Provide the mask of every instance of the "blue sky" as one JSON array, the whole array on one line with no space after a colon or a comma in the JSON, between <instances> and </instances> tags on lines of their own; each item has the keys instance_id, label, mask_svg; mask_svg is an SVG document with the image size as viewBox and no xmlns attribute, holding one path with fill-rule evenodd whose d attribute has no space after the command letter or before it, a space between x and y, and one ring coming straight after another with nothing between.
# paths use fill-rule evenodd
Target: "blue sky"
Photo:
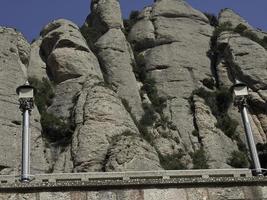
<instances>
[{"instance_id":1,"label":"blue sky","mask_svg":"<svg viewBox=\"0 0 267 200\"><path fill-rule=\"evenodd\" d=\"M30 41L34 38L38 37L41 28L52 20L60 18L65 18L73 21L80 26L84 21L90 10L90 0L1 0L0 9L0 25L2 26L15 27L24 34L26 38ZM221 9L226 7L234 9L237 12L242 16L252 25L267 31L267 0L187 0L193 7L202 11L213 13L217 14ZM153 3L153 0L120 0L124 18L128 16L131 10L140 10L145 6Z\"/></svg>"}]
</instances>

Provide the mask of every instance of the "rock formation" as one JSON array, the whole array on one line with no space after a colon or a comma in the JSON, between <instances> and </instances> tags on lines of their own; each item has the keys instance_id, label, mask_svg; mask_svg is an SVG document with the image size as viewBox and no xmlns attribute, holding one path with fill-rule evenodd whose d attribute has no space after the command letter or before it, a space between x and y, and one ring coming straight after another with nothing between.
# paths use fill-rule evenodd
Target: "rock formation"
<instances>
[{"instance_id":1,"label":"rock formation","mask_svg":"<svg viewBox=\"0 0 267 200\"><path fill-rule=\"evenodd\" d=\"M33 173L79 172L98 171L121 171L175 169L248 167L248 153L242 123L237 109L234 105L230 89L237 78L247 84L250 89L248 104L254 136L257 143L263 146L267 141L267 34L253 27L235 12L229 9L222 10L217 17L196 10L182 0L157 0L151 5L138 12L133 12L128 20L122 20L119 2L115 0L92 0L90 13L81 29L71 21L63 19L55 20L43 28L39 37L30 45L21 34L10 28L0 27L0 102L1 106L0 121L0 151L5 153L0 154L0 174L17 173L19 169L21 120L15 89L27 79L37 88L36 106L31 115L32 167Z\"/></svg>"}]
</instances>

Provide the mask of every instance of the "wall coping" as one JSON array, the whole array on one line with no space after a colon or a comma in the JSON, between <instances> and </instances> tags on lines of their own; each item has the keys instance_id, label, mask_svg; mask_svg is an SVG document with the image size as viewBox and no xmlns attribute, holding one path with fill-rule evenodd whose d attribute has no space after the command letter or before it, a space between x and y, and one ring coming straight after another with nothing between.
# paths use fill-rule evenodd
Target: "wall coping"
<instances>
[{"instance_id":1,"label":"wall coping","mask_svg":"<svg viewBox=\"0 0 267 200\"><path fill-rule=\"evenodd\" d=\"M31 177L30 183L22 183L19 176L0 176L0 191L8 192L17 191L26 192L30 190L38 191L39 190L80 190L114 188L161 187L222 187L245 186L267 186L267 177L260 176L256 177L253 177L249 169L211 169L207 170L172 170L150 171L108 172L71 173L53 174L37 174Z\"/></svg>"}]
</instances>

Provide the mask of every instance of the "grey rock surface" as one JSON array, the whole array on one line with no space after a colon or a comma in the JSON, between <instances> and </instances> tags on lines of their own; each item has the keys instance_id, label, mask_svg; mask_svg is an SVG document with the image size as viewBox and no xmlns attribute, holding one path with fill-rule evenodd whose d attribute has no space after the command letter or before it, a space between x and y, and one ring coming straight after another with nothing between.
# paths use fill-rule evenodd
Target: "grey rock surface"
<instances>
[{"instance_id":1,"label":"grey rock surface","mask_svg":"<svg viewBox=\"0 0 267 200\"><path fill-rule=\"evenodd\" d=\"M138 124L143 114L141 103L141 98L139 92L139 87L135 77L133 71L134 60L132 60L132 53L128 43L124 35L120 29L111 29L105 34L99 38L95 45L98 50L97 56L98 56L102 69L104 73L105 80L111 85L118 94L121 99L129 106L130 112Z\"/></svg>"},{"instance_id":2,"label":"grey rock surface","mask_svg":"<svg viewBox=\"0 0 267 200\"><path fill-rule=\"evenodd\" d=\"M122 18L120 6L119 2L116 0L96 0L91 2L91 9L93 17L94 24L97 28L98 29L102 30L106 30L114 28L121 28L123 27L123 23Z\"/></svg>"},{"instance_id":3,"label":"grey rock surface","mask_svg":"<svg viewBox=\"0 0 267 200\"><path fill-rule=\"evenodd\" d=\"M200 12L192 8L185 1L169 1L163 0L155 2L151 9L150 13L144 11L139 16L140 20L134 25L129 34L128 38L133 45L139 52L137 62L139 66L145 73L147 78L144 82L151 80L155 81L155 86L157 93L157 98L166 99L166 105L162 112L161 121L165 118L175 127L176 131L173 131L171 135L172 140L176 140L177 145L187 153L198 147L198 139L191 134L194 129L193 120L188 101L193 91L199 87L202 83L203 79L212 78L212 73L210 69L211 64L210 60L206 55L210 48L209 44L213 29L208 23L207 18ZM139 23L150 24L151 28L142 30ZM164 154L164 151L161 147L161 154ZM151 99L152 104L155 99ZM173 138L180 138L179 140ZM172 142L170 139L170 146ZM162 132L160 135L165 134Z\"/></svg>"},{"instance_id":4,"label":"grey rock surface","mask_svg":"<svg viewBox=\"0 0 267 200\"><path fill-rule=\"evenodd\" d=\"M97 77L89 76L88 77L79 96L78 102L75 110L76 122L77 126L74 135L72 147L74 158L75 171L79 172L90 171L101 171L105 166L105 162L107 162L107 154L115 137L118 137L125 134L132 134L138 136L139 132L128 112L124 108L122 103L116 94L104 84L102 80ZM141 150L132 152L134 157L140 158L138 160L134 159L135 166L126 163L125 166L120 167L118 166L114 166L114 170L131 169L145 163L146 160L149 159L149 155L141 157L139 156ZM130 148L138 148L135 143L129 143ZM112 148L123 148L123 144L119 144ZM153 149L148 143L147 146L152 149L152 156L153 154ZM143 167L150 166L147 162ZM145 153L147 149L142 149L143 153ZM154 154L155 158L158 154ZM111 155L115 157L119 155Z\"/></svg>"},{"instance_id":5,"label":"grey rock surface","mask_svg":"<svg viewBox=\"0 0 267 200\"><path fill-rule=\"evenodd\" d=\"M138 13L134 13L129 20L123 20L118 0L92 0L91 5L91 12L81 29L70 20L60 19L51 22L43 28L38 39L30 45L21 34L10 28L0 27L0 151L5 153L0 153L0 174L17 174L19 170L21 119L15 89L18 85L23 84L27 78L37 81L40 87L47 87L40 96L45 96L46 90L49 96L38 102L39 113L36 107L32 114L32 173L49 173L104 171L155 170L164 168L168 169L195 168L195 155L202 149L207 157L207 165L211 168L230 168L229 161L233 152L247 153L245 149L246 140L240 114L231 97L230 90L236 78L244 82L249 86L248 109L254 136L256 143L267 144L267 53L263 43L267 33L253 27L239 15L230 9L225 9L220 12L218 18L219 26L231 21L233 31L223 31L216 35L219 27L213 27L205 14L193 8L185 0L158 0ZM238 34L233 29L240 24L246 25L248 34ZM224 197L224 193L212 191L210 195ZM145 193L146 198L154 198L157 193ZM229 125L233 132L231 136L224 126ZM219 110L220 104L227 104L223 110ZM228 121L222 121L222 116L227 117Z\"/></svg>"},{"instance_id":6,"label":"grey rock surface","mask_svg":"<svg viewBox=\"0 0 267 200\"><path fill-rule=\"evenodd\" d=\"M67 20L60 19L48 24L41 32L42 42L40 46L43 53L43 59L47 66L47 73L49 77L55 84L54 89L55 95L51 104L46 111L68 124L72 123L71 128L74 135L67 139L71 144L64 144L65 139L47 142L46 156L50 163L50 172L64 172L101 171L105 168L106 156L113 137L128 132L139 135L139 132L130 115L124 107L121 100L116 93L122 95L120 91L113 92L114 88L108 87L104 81L98 61L87 45L76 25ZM124 51L126 58L126 63L134 57L129 51L129 46L126 41L125 37L121 31L117 34L113 34L115 38L106 37L99 40L99 49L108 47L116 52ZM132 86L128 84L128 91L124 87L124 91L131 95L130 101L135 103L133 100L138 93L130 94ZM117 72L113 75L118 78L122 75ZM137 162L146 163L141 160L146 158L140 158ZM127 71L130 78L135 76ZM138 91L133 86L133 92ZM122 80L128 81L126 78ZM112 43L114 41L118 42Z\"/></svg>"},{"instance_id":7,"label":"grey rock surface","mask_svg":"<svg viewBox=\"0 0 267 200\"><path fill-rule=\"evenodd\" d=\"M220 50L220 56L224 61L224 65L226 69L226 78L222 81L224 85L227 85L226 81L234 82L234 78L240 80L244 82L249 86L250 90L249 107L249 111L251 115L250 119L255 139L257 143L266 143L266 102L265 95L267 79L266 49L262 46L256 42L247 37L242 36L237 33L227 32L222 32L217 41L217 45ZM264 32L260 35L260 31L256 30L237 14L233 10L227 9L221 12L219 16L219 22L222 23L228 21L232 23L233 27L241 23L247 26L250 32L256 34L259 38L263 38Z\"/></svg>"},{"instance_id":8,"label":"grey rock surface","mask_svg":"<svg viewBox=\"0 0 267 200\"><path fill-rule=\"evenodd\" d=\"M0 63L1 61L0 70L0 105L1 109L0 116L1 131L0 138L1 143L0 148L1 153L0 158L0 174L17 174L19 170L21 157L20 152L21 142L21 128L22 118L18 103L18 98L16 92L17 87L25 83L27 73L25 64L28 64L30 46L24 38L21 33L17 32L13 29L10 28L0 27L0 35L1 39L0 46ZM31 137L32 147L31 151L32 161L32 166L31 171L34 173L44 173L48 168L43 152L44 148L41 134L40 117L38 111L34 109L31 116Z\"/></svg>"},{"instance_id":9,"label":"grey rock surface","mask_svg":"<svg viewBox=\"0 0 267 200\"><path fill-rule=\"evenodd\" d=\"M118 92L119 97L123 100L123 102L133 117L136 123L138 124L143 114L143 110L141 104L141 98L139 94L139 85L133 72L135 63L133 53L131 48L124 35L122 31L123 27L123 21L121 15L120 7L118 1L114 0L109 0L107 1L98 1L92 2L91 9L91 13L87 20L87 24L92 26L99 34L100 32L98 39L93 43L93 47L100 62L101 68L106 82L111 85L116 92ZM102 22L99 25L98 22ZM101 31L104 29L106 31Z\"/></svg>"},{"instance_id":10,"label":"grey rock surface","mask_svg":"<svg viewBox=\"0 0 267 200\"><path fill-rule=\"evenodd\" d=\"M243 37L238 34L229 34L225 33L225 31L218 41L219 45L225 43L226 39L224 38L227 37L227 47L224 52L225 59L231 66L232 73L241 80L246 81L252 89L257 90L261 89L266 90L267 76L267 70L266 62L267 64L266 55L266 50L259 44L249 39L250 38ZM227 34L226 36L224 34Z\"/></svg>"},{"instance_id":11,"label":"grey rock surface","mask_svg":"<svg viewBox=\"0 0 267 200\"><path fill-rule=\"evenodd\" d=\"M28 69L28 77L35 78L41 81L43 78L48 79L47 72L46 73L47 68L46 64L44 60L40 46L42 43L42 38L39 38L31 44L31 49L29 62Z\"/></svg>"},{"instance_id":12,"label":"grey rock surface","mask_svg":"<svg viewBox=\"0 0 267 200\"><path fill-rule=\"evenodd\" d=\"M204 150L207 154L208 164L210 168L228 168L232 167L228 165L228 161L231 157L231 153L238 150L238 148L235 141L226 136L222 131L215 126L217 122L216 118L212 114L210 108L205 104L205 100L195 95L194 97L195 111L196 124L198 128L199 136L202 142Z\"/></svg>"},{"instance_id":13,"label":"grey rock surface","mask_svg":"<svg viewBox=\"0 0 267 200\"><path fill-rule=\"evenodd\" d=\"M60 119L63 119L66 124L74 123L72 117L74 110L75 103L78 93L82 90L82 86L85 80L85 77L90 74L102 77L97 59L88 47L77 26L71 22L67 20L60 19L52 22L45 27L41 33L42 37L43 37L41 47L42 52L45 52L44 59L47 65L47 71L50 76L52 81L56 83L55 90L55 96L51 105L48 107L47 112L52 114ZM62 146L60 145L61 141L48 143L47 155L50 165L51 170L55 172L71 172L73 169L73 159L71 155L71 148ZM70 138L66 140L72 140Z\"/></svg>"},{"instance_id":14,"label":"grey rock surface","mask_svg":"<svg viewBox=\"0 0 267 200\"><path fill-rule=\"evenodd\" d=\"M159 163L160 163L156 150L146 141L142 138L134 136L127 136L122 135L121 137L115 138L112 145L109 149L107 162L105 167L106 171L143 171L158 170L162 169Z\"/></svg>"},{"instance_id":15,"label":"grey rock surface","mask_svg":"<svg viewBox=\"0 0 267 200\"><path fill-rule=\"evenodd\" d=\"M259 29L256 29L253 27L243 18L237 13L231 9L227 8L222 10L221 11L219 14L219 24L221 24L227 22L231 22L232 26L235 27L241 24L247 27L251 32L255 34L261 39L264 39L262 38L267 37L267 33Z\"/></svg>"}]
</instances>

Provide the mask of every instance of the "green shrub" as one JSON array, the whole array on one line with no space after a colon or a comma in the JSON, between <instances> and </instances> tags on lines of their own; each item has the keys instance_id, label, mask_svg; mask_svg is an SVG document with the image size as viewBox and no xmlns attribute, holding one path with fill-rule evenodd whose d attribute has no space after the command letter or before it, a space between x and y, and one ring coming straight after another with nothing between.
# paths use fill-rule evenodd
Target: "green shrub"
<instances>
[{"instance_id":1,"label":"green shrub","mask_svg":"<svg viewBox=\"0 0 267 200\"><path fill-rule=\"evenodd\" d=\"M129 16L130 21L131 20L135 20L136 21L140 12L138 10L134 10L133 12L132 10Z\"/></svg>"},{"instance_id":2,"label":"green shrub","mask_svg":"<svg viewBox=\"0 0 267 200\"><path fill-rule=\"evenodd\" d=\"M29 82L35 89L35 96L34 94L35 102L36 106L37 106L40 113L42 115L43 112L46 112L46 108L52 104L52 99L53 99L55 95L53 90L53 86L48 79L43 78L42 81L39 80L35 78L28 78Z\"/></svg>"},{"instance_id":3,"label":"green shrub","mask_svg":"<svg viewBox=\"0 0 267 200\"><path fill-rule=\"evenodd\" d=\"M43 78L42 81L39 80L35 78L29 78L29 81L31 85L35 87L36 91L34 97L35 95L35 102L37 106L41 116L41 124L44 136L47 139L51 142L60 141L65 141L65 143L69 142L70 136L72 135L73 131L73 125L69 122L65 122L69 120L58 117L51 113L47 113L47 107L48 107L52 104L52 100L55 96L53 86L51 82L47 79Z\"/></svg>"},{"instance_id":4,"label":"green shrub","mask_svg":"<svg viewBox=\"0 0 267 200\"><path fill-rule=\"evenodd\" d=\"M181 159L183 155L180 153L175 154L171 155L163 156L160 154L159 155L160 163L162 167L166 170L178 170L187 169L186 165L181 162Z\"/></svg>"},{"instance_id":5,"label":"green shrub","mask_svg":"<svg viewBox=\"0 0 267 200\"><path fill-rule=\"evenodd\" d=\"M156 114L152 107L151 106L151 105L145 103L144 102L142 106L144 110L144 115L142 117L140 121L140 125L141 124L144 126L152 126L154 122L156 119Z\"/></svg>"},{"instance_id":6,"label":"green shrub","mask_svg":"<svg viewBox=\"0 0 267 200\"><path fill-rule=\"evenodd\" d=\"M259 38L256 33L252 32L252 30L249 30L245 25L241 24L239 24L239 25L235 27L233 31L240 34L242 36L248 38L253 41L259 44L265 48L266 50L267 48L267 38L266 36L262 39Z\"/></svg>"},{"instance_id":7,"label":"green shrub","mask_svg":"<svg viewBox=\"0 0 267 200\"><path fill-rule=\"evenodd\" d=\"M217 112L222 113L228 112L226 111L228 110L231 103L233 101L232 94L228 88L223 88L223 87L218 90L217 89L215 93L217 108Z\"/></svg>"},{"instance_id":8,"label":"green shrub","mask_svg":"<svg viewBox=\"0 0 267 200\"><path fill-rule=\"evenodd\" d=\"M267 43L267 36L264 36L262 40L264 43Z\"/></svg>"},{"instance_id":9,"label":"green shrub","mask_svg":"<svg viewBox=\"0 0 267 200\"><path fill-rule=\"evenodd\" d=\"M227 31L233 31L233 28L231 22L227 21L229 22L225 22L216 27L213 33L213 35L216 39L222 32Z\"/></svg>"},{"instance_id":10,"label":"green shrub","mask_svg":"<svg viewBox=\"0 0 267 200\"><path fill-rule=\"evenodd\" d=\"M241 34L243 34L246 29L247 31L247 27L245 25L241 24L240 24L234 28L234 32Z\"/></svg>"},{"instance_id":11,"label":"green shrub","mask_svg":"<svg viewBox=\"0 0 267 200\"><path fill-rule=\"evenodd\" d=\"M142 106L144 110L144 113L139 123L139 127L138 125L139 130L141 133L144 139L151 144L153 143L154 138L149 131L148 132L149 127L153 126L154 123L157 117L155 112L151 106L150 104L144 103L143 102Z\"/></svg>"},{"instance_id":12,"label":"green shrub","mask_svg":"<svg viewBox=\"0 0 267 200\"><path fill-rule=\"evenodd\" d=\"M232 29L232 25L231 22L225 22L217 26L216 27L213 32L213 36L211 38L211 42L210 47L211 45L211 51L216 52L217 48L216 50L216 46L217 40L220 34L224 31L232 31L233 27Z\"/></svg>"},{"instance_id":13,"label":"green shrub","mask_svg":"<svg viewBox=\"0 0 267 200\"><path fill-rule=\"evenodd\" d=\"M191 157L193 161L193 168L196 169L207 169L209 168L208 163L208 159L204 150L202 146L201 148L193 153L191 153Z\"/></svg>"},{"instance_id":14,"label":"green shrub","mask_svg":"<svg viewBox=\"0 0 267 200\"><path fill-rule=\"evenodd\" d=\"M244 24L240 24L235 27L232 26L231 22L225 22L216 27L213 33L213 37L211 39L212 46L215 46L216 41L219 35L224 31L231 31L237 33L238 33L242 36L248 38L253 41L259 44L265 48L266 50L267 48L267 39L266 35L263 39L260 39L255 33L248 29Z\"/></svg>"},{"instance_id":15,"label":"green shrub","mask_svg":"<svg viewBox=\"0 0 267 200\"><path fill-rule=\"evenodd\" d=\"M238 151L234 151L231 153L231 157L228 159L227 163L233 167L238 168L247 168L249 164L247 156L244 152Z\"/></svg>"},{"instance_id":16,"label":"green shrub","mask_svg":"<svg viewBox=\"0 0 267 200\"><path fill-rule=\"evenodd\" d=\"M208 91L201 87L193 91L192 95L197 95L205 100L206 103L210 108L213 114L213 115L217 116L221 114L222 113L226 113L232 101L232 95L228 88L222 88L218 89L215 91L214 92Z\"/></svg>"},{"instance_id":17,"label":"green shrub","mask_svg":"<svg viewBox=\"0 0 267 200\"><path fill-rule=\"evenodd\" d=\"M204 15L205 13L205 15L209 20L210 25L216 27L217 27L219 23L217 18L214 14L205 12Z\"/></svg>"},{"instance_id":18,"label":"green shrub","mask_svg":"<svg viewBox=\"0 0 267 200\"><path fill-rule=\"evenodd\" d=\"M154 108L158 113L162 113L163 109L166 107L166 103L167 99L166 97L159 97L157 89L155 85L155 80L151 78L147 78L146 80L145 78L144 84L142 88L142 89L146 91L149 98L152 103Z\"/></svg>"},{"instance_id":19,"label":"green shrub","mask_svg":"<svg viewBox=\"0 0 267 200\"><path fill-rule=\"evenodd\" d=\"M213 114L214 115L216 116L218 112L218 111L215 92L212 92L208 91L201 87L197 89L192 92L192 96L195 95L196 95L204 99L206 104L207 105L209 106Z\"/></svg>"},{"instance_id":20,"label":"green shrub","mask_svg":"<svg viewBox=\"0 0 267 200\"><path fill-rule=\"evenodd\" d=\"M43 113L41 117L41 123L43 130L44 133L47 139L48 139L51 141L55 141L60 140L63 138L67 138L72 135L73 132L70 123L66 123L64 119L58 117L53 114L49 113Z\"/></svg>"},{"instance_id":21,"label":"green shrub","mask_svg":"<svg viewBox=\"0 0 267 200\"><path fill-rule=\"evenodd\" d=\"M267 143L263 144L259 143L257 145L257 149L259 157L260 163L262 168L267 168Z\"/></svg>"},{"instance_id":22,"label":"green shrub","mask_svg":"<svg viewBox=\"0 0 267 200\"><path fill-rule=\"evenodd\" d=\"M236 129L238 125L238 122L229 117L229 115L225 114L217 118L217 120L216 127L222 130L224 133L226 135L232 139L238 139L238 136L236 132Z\"/></svg>"},{"instance_id":23,"label":"green shrub","mask_svg":"<svg viewBox=\"0 0 267 200\"><path fill-rule=\"evenodd\" d=\"M205 78L205 80L204 78L202 82L203 84L203 85L210 89L214 89L215 85L215 82L213 78Z\"/></svg>"},{"instance_id":24,"label":"green shrub","mask_svg":"<svg viewBox=\"0 0 267 200\"><path fill-rule=\"evenodd\" d=\"M257 43L261 45L261 39L254 33L250 30L246 30L248 31L244 31L241 35L244 37L246 37Z\"/></svg>"},{"instance_id":25,"label":"green shrub","mask_svg":"<svg viewBox=\"0 0 267 200\"><path fill-rule=\"evenodd\" d=\"M237 140L237 144L239 151L243 152L243 153L247 154L248 150L246 145L239 137Z\"/></svg>"},{"instance_id":26,"label":"green shrub","mask_svg":"<svg viewBox=\"0 0 267 200\"><path fill-rule=\"evenodd\" d=\"M212 113L216 118L217 120L216 127L220 129L229 137L233 139L237 139L239 135L236 135L236 129L238 125L238 122L230 117L227 112L232 101L232 95L228 88L220 88L213 92L208 91L203 88L200 88L193 91L193 95L197 95L204 99L206 104L210 107Z\"/></svg>"},{"instance_id":27,"label":"green shrub","mask_svg":"<svg viewBox=\"0 0 267 200\"><path fill-rule=\"evenodd\" d=\"M129 19L124 19L123 21L125 30L124 31L124 32L126 36L126 38L129 33L133 25L137 22L137 18L139 14L139 11L135 10L136 11L132 11L129 16Z\"/></svg>"},{"instance_id":28,"label":"green shrub","mask_svg":"<svg viewBox=\"0 0 267 200\"><path fill-rule=\"evenodd\" d=\"M267 36L264 36L260 43L261 43L262 46L266 49L267 49Z\"/></svg>"}]
</instances>

